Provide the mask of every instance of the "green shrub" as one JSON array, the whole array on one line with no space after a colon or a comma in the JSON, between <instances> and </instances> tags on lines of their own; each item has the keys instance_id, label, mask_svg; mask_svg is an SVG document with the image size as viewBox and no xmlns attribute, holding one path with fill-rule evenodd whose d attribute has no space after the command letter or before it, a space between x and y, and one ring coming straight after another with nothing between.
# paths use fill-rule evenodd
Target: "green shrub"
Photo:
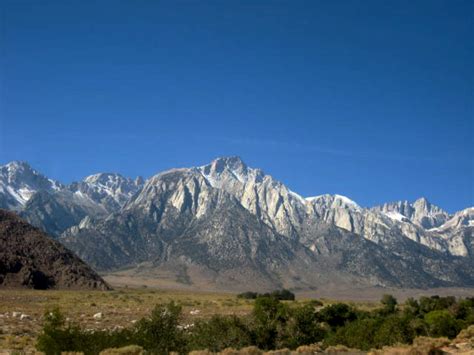
<instances>
[{"instance_id":1,"label":"green shrub","mask_svg":"<svg viewBox=\"0 0 474 355\"><path fill-rule=\"evenodd\" d=\"M58 309L46 313L42 334L38 338L36 348L48 354L59 354L64 351L81 351L87 354L97 354L104 349L124 347L128 345L137 344L147 350L158 353L167 353L171 351L184 351L186 344L183 332L177 327L182 308L171 302L166 306L158 306L152 311L151 318L140 320L134 328L111 331L106 330L98 331L87 331L74 324L65 324L64 319Z\"/></svg>"},{"instance_id":2,"label":"green shrub","mask_svg":"<svg viewBox=\"0 0 474 355\"><path fill-rule=\"evenodd\" d=\"M288 319L288 307L277 299L272 297L258 297L255 302L252 315L253 317L253 332L255 345L262 349L275 349L279 337L283 331Z\"/></svg>"},{"instance_id":3,"label":"green shrub","mask_svg":"<svg viewBox=\"0 0 474 355\"><path fill-rule=\"evenodd\" d=\"M397 302L396 298L389 294L386 294L382 296L381 302L383 306L382 312L386 314L391 314L395 312L396 310Z\"/></svg>"},{"instance_id":4,"label":"green shrub","mask_svg":"<svg viewBox=\"0 0 474 355\"><path fill-rule=\"evenodd\" d=\"M271 297L275 298L279 300L295 300L295 294L290 291L286 289L281 289L283 290L277 290L270 293L258 294L260 293L248 291L237 295L237 298L248 299L255 299L259 297Z\"/></svg>"},{"instance_id":5,"label":"green shrub","mask_svg":"<svg viewBox=\"0 0 474 355\"><path fill-rule=\"evenodd\" d=\"M455 297L450 296L446 297L434 296L429 297L421 297L419 301L420 313L425 314L437 310L443 310L448 308L454 305L456 301Z\"/></svg>"},{"instance_id":6,"label":"green shrub","mask_svg":"<svg viewBox=\"0 0 474 355\"><path fill-rule=\"evenodd\" d=\"M415 331L411 327L409 318L401 317L397 315L390 315L392 316L385 317L376 332L374 338L374 347L381 347L389 345L393 345L398 343L403 344L407 344L412 342L415 337Z\"/></svg>"},{"instance_id":7,"label":"green shrub","mask_svg":"<svg viewBox=\"0 0 474 355\"><path fill-rule=\"evenodd\" d=\"M208 320L200 320L195 323L190 332L189 341L191 350L198 350L207 349L216 352L230 347L239 349L243 347L252 345L252 335L247 325L239 318L235 316L217 316L217 315Z\"/></svg>"},{"instance_id":8,"label":"green shrub","mask_svg":"<svg viewBox=\"0 0 474 355\"><path fill-rule=\"evenodd\" d=\"M474 324L474 298L467 298L462 300L461 300L455 305L452 308L454 316L458 319L465 321L466 325L466 326Z\"/></svg>"},{"instance_id":9,"label":"green shrub","mask_svg":"<svg viewBox=\"0 0 474 355\"><path fill-rule=\"evenodd\" d=\"M344 326L345 323L353 321L358 317L354 309L350 306L346 304L342 303L337 303L328 306L322 309L318 314L318 319L322 322L327 323L330 327L334 329L338 327Z\"/></svg>"},{"instance_id":10,"label":"green shrub","mask_svg":"<svg viewBox=\"0 0 474 355\"><path fill-rule=\"evenodd\" d=\"M325 331L320 325L316 314L312 305L306 305L290 309L285 331L281 334L277 342L278 348L286 348L295 349L300 346L314 344L324 339Z\"/></svg>"},{"instance_id":11,"label":"green shrub","mask_svg":"<svg viewBox=\"0 0 474 355\"><path fill-rule=\"evenodd\" d=\"M248 292L244 292L237 295L237 298L248 299L255 299L257 298L259 294L255 292L247 291Z\"/></svg>"},{"instance_id":12,"label":"green shrub","mask_svg":"<svg viewBox=\"0 0 474 355\"><path fill-rule=\"evenodd\" d=\"M92 331L85 330L72 323L67 323L58 309L46 313L42 332L37 340L37 349L49 355L64 352L82 352L87 355L98 354L105 349L120 348L131 345L142 347L145 353L161 354L173 352L184 353L189 351L206 349L210 352L226 351L233 354L230 348L264 349L268 350L280 348L295 349L299 347L323 341L324 346L344 346L354 349L367 350L402 343L411 343L415 337L422 336L454 338L460 331L474 322L474 298L457 300L451 297L423 297L418 301L411 299L407 300L402 311L397 309L395 298L385 295L382 301L384 307L371 312L359 310L345 303L338 303L325 307L318 312L315 311L313 301L303 305L280 302L279 298L286 298L286 292L278 291L278 297L275 293L256 297L252 314L244 319L234 316L215 316L208 320L197 320L193 326L185 327L181 325L181 307L174 303L156 306L149 317L142 319L128 329Z\"/></svg>"},{"instance_id":13,"label":"green shrub","mask_svg":"<svg viewBox=\"0 0 474 355\"><path fill-rule=\"evenodd\" d=\"M63 316L57 308L50 312L46 312L45 317L45 323L43 327L43 331L38 338L36 348L48 354L59 354L64 351L80 351L87 355L90 354L97 354L102 350L114 347L121 347L132 343L132 332L126 329L115 331L85 331L73 324L66 325Z\"/></svg>"},{"instance_id":14,"label":"green shrub","mask_svg":"<svg viewBox=\"0 0 474 355\"><path fill-rule=\"evenodd\" d=\"M157 305L153 310L150 318L144 318L137 322L135 329L134 344L141 346L145 349L155 353L168 353L172 351L183 352L186 350L186 343L184 331L178 327L181 315L181 307L173 302L171 302L165 306L161 305Z\"/></svg>"},{"instance_id":15,"label":"green shrub","mask_svg":"<svg viewBox=\"0 0 474 355\"><path fill-rule=\"evenodd\" d=\"M380 318L365 318L363 319L358 319L354 321L346 323L346 325L338 328L336 331L330 333L325 340L325 345L344 345L350 348L355 348L363 350L368 350L376 346L375 336L382 322Z\"/></svg>"},{"instance_id":16,"label":"green shrub","mask_svg":"<svg viewBox=\"0 0 474 355\"><path fill-rule=\"evenodd\" d=\"M322 301L315 299L313 299L308 302L308 305L311 305L313 307L321 307L323 306L323 302L320 302Z\"/></svg>"},{"instance_id":17,"label":"green shrub","mask_svg":"<svg viewBox=\"0 0 474 355\"><path fill-rule=\"evenodd\" d=\"M278 290L274 291L268 295L269 294L264 295L267 296L273 297L279 300L287 300L294 301L295 299L295 294L290 291L286 289L281 289L283 290Z\"/></svg>"},{"instance_id":18,"label":"green shrub","mask_svg":"<svg viewBox=\"0 0 474 355\"><path fill-rule=\"evenodd\" d=\"M405 302L403 312L408 316L414 317L419 315L420 311L420 306L418 302L418 301L413 298L408 298Z\"/></svg>"},{"instance_id":19,"label":"green shrub","mask_svg":"<svg viewBox=\"0 0 474 355\"><path fill-rule=\"evenodd\" d=\"M454 338L458 334L461 329L461 324L446 310L437 310L429 312L425 315L424 319L427 325L428 335L432 337L443 337Z\"/></svg>"}]
</instances>

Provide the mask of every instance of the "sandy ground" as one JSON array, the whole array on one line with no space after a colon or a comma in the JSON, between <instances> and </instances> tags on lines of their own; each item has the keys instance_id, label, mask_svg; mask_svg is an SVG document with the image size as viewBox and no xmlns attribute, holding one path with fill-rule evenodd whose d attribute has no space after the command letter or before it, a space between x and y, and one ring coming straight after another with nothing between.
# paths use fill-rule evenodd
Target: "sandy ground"
<instances>
[{"instance_id":1,"label":"sandy ground","mask_svg":"<svg viewBox=\"0 0 474 355\"><path fill-rule=\"evenodd\" d=\"M422 296L430 296L434 295L445 296L468 297L474 297L474 288L441 288L419 289L403 289L378 287L350 288L339 287L336 285L328 285L327 287L306 291L294 291L298 298L319 299L324 299L344 301L369 302L380 300L384 294L393 294L401 303L410 297L418 298ZM123 287L127 285L130 287L147 287L168 290L176 290L192 292L223 292L236 295L235 291L223 289L216 289L209 285L190 285L177 282L170 278L157 279L134 275L129 274L128 270L114 273L103 275L106 281L113 286Z\"/></svg>"}]
</instances>

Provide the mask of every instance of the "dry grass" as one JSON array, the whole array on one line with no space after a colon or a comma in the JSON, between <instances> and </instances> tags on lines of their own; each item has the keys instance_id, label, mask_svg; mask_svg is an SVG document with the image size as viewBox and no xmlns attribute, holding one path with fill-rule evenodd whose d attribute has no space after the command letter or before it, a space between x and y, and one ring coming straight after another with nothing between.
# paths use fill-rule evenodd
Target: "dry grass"
<instances>
[{"instance_id":1,"label":"dry grass","mask_svg":"<svg viewBox=\"0 0 474 355\"><path fill-rule=\"evenodd\" d=\"M134 345L130 345L125 347L108 349L101 352L100 351L100 355L140 355L144 354L143 348L139 346Z\"/></svg>"},{"instance_id":2,"label":"dry grass","mask_svg":"<svg viewBox=\"0 0 474 355\"><path fill-rule=\"evenodd\" d=\"M0 290L0 353L4 349L33 351L36 337L41 330L45 311L58 307L64 315L68 321L74 322L87 329L113 329L130 326L140 318L148 316L155 305L168 303L173 300L183 306L183 324L192 323L195 318L208 318L215 314L226 315L234 314L240 316L247 315L251 312L253 305L253 300L238 299L234 293L217 293L182 290L161 290L150 288L117 288L113 291L66 291L50 290L46 291L32 290ZM93 315L100 312L104 316L100 319L94 319ZM28 319L19 319L21 314L29 315ZM303 303L311 302L307 298L296 302ZM18 316L13 316L15 311Z\"/></svg>"},{"instance_id":3,"label":"dry grass","mask_svg":"<svg viewBox=\"0 0 474 355\"><path fill-rule=\"evenodd\" d=\"M385 347L379 350L375 350L369 353L373 355L414 355L437 354L460 354L470 355L474 354L474 326L470 326L468 329L462 330L456 338L452 341L446 338L439 338L419 337L415 339L412 345L401 345L390 347Z\"/></svg>"},{"instance_id":4,"label":"dry grass","mask_svg":"<svg viewBox=\"0 0 474 355\"><path fill-rule=\"evenodd\" d=\"M27 353L34 353L35 340L41 329L45 311L59 306L66 319L75 322L85 329L113 329L119 327L129 327L138 319L148 316L155 305L175 301L183 307L183 324L189 323L198 318L208 318L215 314L227 315L234 314L240 316L247 315L252 311L253 300L237 299L234 293L216 293L182 290L161 290L149 288L117 288L113 291L104 292L98 291L48 291L26 290L0 290L0 355L15 350L21 350ZM461 332L452 343L443 339L418 338L412 346L402 346L386 348L372 353L377 354L425 354L431 349L441 349L448 352L474 354L474 326ZM302 346L293 352L286 349L265 353L269 355L296 355L321 353L320 345ZM250 347L239 350L227 349L220 353L225 355L266 354L255 347ZM135 348L109 350L103 354L140 354L141 349ZM371 310L379 306L379 302L358 302L352 304L361 309ZM353 349L334 347L325 350L333 354L356 353ZM199 352L193 352L193 355L207 355L212 353L204 350ZM104 315L101 319L94 319L93 315L100 312ZM310 299L301 299L296 302L302 304L310 302ZM21 320L19 314L27 314L28 318ZM329 304L335 302L325 299L323 304ZM194 315L189 312L198 310ZM12 316L15 311L18 316Z\"/></svg>"},{"instance_id":5,"label":"dry grass","mask_svg":"<svg viewBox=\"0 0 474 355\"><path fill-rule=\"evenodd\" d=\"M216 314L229 314L244 315L249 313L252 308L252 301L238 299L231 294L177 291L162 291L154 289L136 289L123 288L112 291L61 291L51 290L47 291L29 290L0 290L0 349L14 349L31 351L34 347L35 339L41 329L45 311L58 306L68 320L73 321L88 329L111 329L131 326L136 320L149 315L155 305L175 301L183 307L184 322L188 323L197 317L206 318ZM94 319L93 315L100 312L104 315L101 319ZM28 319L20 319L20 314L29 315ZM199 310L193 315L189 313L194 310ZM15 311L18 315L14 316Z\"/></svg>"}]
</instances>

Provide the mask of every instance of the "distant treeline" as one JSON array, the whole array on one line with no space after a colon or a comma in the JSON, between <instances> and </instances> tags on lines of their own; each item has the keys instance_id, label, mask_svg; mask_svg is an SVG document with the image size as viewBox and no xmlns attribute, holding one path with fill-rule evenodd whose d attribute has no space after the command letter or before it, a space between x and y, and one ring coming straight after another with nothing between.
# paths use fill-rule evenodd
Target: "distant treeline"
<instances>
[{"instance_id":1,"label":"distant treeline","mask_svg":"<svg viewBox=\"0 0 474 355\"><path fill-rule=\"evenodd\" d=\"M278 300L287 300L294 301L295 299L295 294L290 291L286 289L281 289L283 290L276 290L270 293L263 293L263 294L255 292L248 291L237 295L237 298L246 299L255 299L258 297L270 297L274 298Z\"/></svg>"},{"instance_id":2,"label":"distant treeline","mask_svg":"<svg viewBox=\"0 0 474 355\"><path fill-rule=\"evenodd\" d=\"M418 300L410 298L401 307L393 296L386 295L382 298L380 307L372 311L362 310L345 303L336 303L317 308L314 303L282 302L276 297L268 295L255 298L251 315L241 317L216 315L209 319L201 319L192 324L183 324L181 307L175 303L156 306L149 317L143 318L131 327L125 329L92 331L83 329L71 323L67 323L59 310L54 310L46 313L43 330L37 341L37 349L48 354L59 354L63 351L81 351L87 354L98 354L102 349L121 347L133 344L138 345L153 354L164 354L173 351L184 354L190 351L207 349L214 352L229 348L238 349L249 346L255 346L265 350L288 348L294 349L300 346L318 343L323 348L335 345L344 345L350 348L365 350L398 344L411 344L415 338L421 336L454 338L461 330L474 323L474 298L458 299L451 297L423 297Z\"/></svg>"}]
</instances>

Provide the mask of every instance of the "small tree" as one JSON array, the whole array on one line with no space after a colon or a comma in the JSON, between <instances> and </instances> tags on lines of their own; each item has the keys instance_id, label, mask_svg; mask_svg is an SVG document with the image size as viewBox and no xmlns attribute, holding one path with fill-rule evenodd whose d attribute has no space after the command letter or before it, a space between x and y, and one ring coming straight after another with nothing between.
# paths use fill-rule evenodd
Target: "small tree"
<instances>
[{"instance_id":1,"label":"small tree","mask_svg":"<svg viewBox=\"0 0 474 355\"><path fill-rule=\"evenodd\" d=\"M279 300L289 300L294 301L295 299L295 294L290 291L286 289L281 289L283 290L279 290L273 291L270 295L270 296L278 299Z\"/></svg>"},{"instance_id":2,"label":"small tree","mask_svg":"<svg viewBox=\"0 0 474 355\"><path fill-rule=\"evenodd\" d=\"M426 314L424 318L427 325L428 331L428 335L432 337L443 337L454 338L458 333L461 329L460 323L446 310L436 310L430 312Z\"/></svg>"},{"instance_id":3,"label":"small tree","mask_svg":"<svg viewBox=\"0 0 474 355\"><path fill-rule=\"evenodd\" d=\"M181 307L173 302L171 302L165 306L161 305L157 305L152 312L151 317L142 319L136 324L136 343L145 349L155 353L168 353L172 351L183 352L186 350L186 341L184 337L184 332L178 327L181 314Z\"/></svg>"},{"instance_id":4,"label":"small tree","mask_svg":"<svg viewBox=\"0 0 474 355\"><path fill-rule=\"evenodd\" d=\"M365 318L363 319L358 319L354 321L346 323L345 326L339 327L336 331L329 333L329 336L325 340L325 345L344 345L351 348L355 348L363 350L369 350L375 346L375 340L374 340L376 333L380 326L381 322L381 318Z\"/></svg>"},{"instance_id":5,"label":"small tree","mask_svg":"<svg viewBox=\"0 0 474 355\"><path fill-rule=\"evenodd\" d=\"M258 293L249 291L245 292L244 292L237 295L237 298L246 299L256 299L258 297Z\"/></svg>"},{"instance_id":6,"label":"small tree","mask_svg":"<svg viewBox=\"0 0 474 355\"><path fill-rule=\"evenodd\" d=\"M409 297L405 302L403 312L408 316L414 317L420 314L420 306L418 302L418 301L413 298Z\"/></svg>"},{"instance_id":7,"label":"small tree","mask_svg":"<svg viewBox=\"0 0 474 355\"><path fill-rule=\"evenodd\" d=\"M343 326L347 322L354 321L357 317L356 312L348 305L344 303L337 303L328 306L322 309L318 314L318 319L322 322L326 323L333 329Z\"/></svg>"},{"instance_id":8,"label":"small tree","mask_svg":"<svg viewBox=\"0 0 474 355\"><path fill-rule=\"evenodd\" d=\"M396 311L397 301L395 297L389 294L384 294L381 300L381 302L383 306L383 312L386 314L390 314L395 312Z\"/></svg>"},{"instance_id":9,"label":"small tree","mask_svg":"<svg viewBox=\"0 0 474 355\"><path fill-rule=\"evenodd\" d=\"M246 324L241 319L236 316L222 316L216 315L208 320L198 320L190 332L190 346L191 350L197 350L208 349L209 351L218 352L226 348L234 348L239 349L246 346L250 346L252 343L251 333Z\"/></svg>"},{"instance_id":10,"label":"small tree","mask_svg":"<svg viewBox=\"0 0 474 355\"><path fill-rule=\"evenodd\" d=\"M381 347L389 345L393 345L399 343L411 343L415 336L414 330L410 327L410 319L396 315L391 315L384 317L383 321L379 328L378 328L374 337L374 345L377 347Z\"/></svg>"},{"instance_id":11,"label":"small tree","mask_svg":"<svg viewBox=\"0 0 474 355\"><path fill-rule=\"evenodd\" d=\"M297 307L290 309L289 314L289 318L285 328L284 334L280 336L279 342L277 344L279 348L286 348L294 349L299 346L313 344L323 339L326 331L320 326L317 315L314 310L313 306L309 304L306 305Z\"/></svg>"},{"instance_id":12,"label":"small tree","mask_svg":"<svg viewBox=\"0 0 474 355\"><path fill-rule=\"evenodd\" d=\"M278 337L286 323L288 318L288 307L277 299L273 297L258 297L255 302L253 312L255 344L260 348L265 349L273 349L275 348Z\"/></svg>"},{"instance_id":13,"label":"small tree","mask_svg":"<svg viewBox=\"0 0 474 355\"><path fill-rule=\"evenodd\" d=\"M63 327L65 323L64 317L58 308L56 308L51 311L46 311L44 317L45 319L43 327L43 332L39 335L36 346L39 351L43 351L47 354L60 354L63 349L64 351L64 342L67 341L67 334L64 334Z\"/></svg>"}]
</instances>

